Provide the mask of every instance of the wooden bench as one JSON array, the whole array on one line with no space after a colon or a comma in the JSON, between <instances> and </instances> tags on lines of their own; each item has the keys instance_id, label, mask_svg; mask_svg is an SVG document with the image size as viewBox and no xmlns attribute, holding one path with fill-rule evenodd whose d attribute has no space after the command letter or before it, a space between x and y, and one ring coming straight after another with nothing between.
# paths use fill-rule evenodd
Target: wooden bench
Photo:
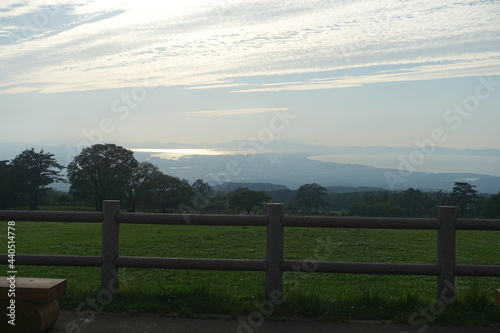
<instances>
[{"instance_id":1,"label":"wooden bench","mask_svg":"<svg viewBox=\"0 0 500 333\"><path fill-rule=\"evenodd\" d=\"M499 309L500 307L500 289L496 289L496 305Z\"/></svg>"},{"instance_id":2,"label":"wooden bench","mask_svg":"<svg viewBox=\"0 0 500 333\"><path fill-rule=\"evenodd\" d=\"M26 278L16 277L15 281L15 297L9 296L10 286L10 282L7 277L0 277L0 299L1 309L0 313L2 317L0 325L0 331L3 332L21 333L19 332L41 333L47 330L54 325L59 316L59 309L58 298L62 296L66 293L66 279ZM15 326L8 323L11 317L9 317L10 311L7 307L11 304L11 299L15 299Z\"/></svg>"}]
</instances>

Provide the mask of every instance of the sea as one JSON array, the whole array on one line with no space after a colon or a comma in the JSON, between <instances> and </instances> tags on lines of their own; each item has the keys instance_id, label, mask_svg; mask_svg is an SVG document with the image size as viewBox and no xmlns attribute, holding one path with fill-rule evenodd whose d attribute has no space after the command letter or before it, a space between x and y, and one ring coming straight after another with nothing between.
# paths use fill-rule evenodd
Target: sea
<instances>
[{"instance_id":1,"label":"sea","mask_svg":"<svg viewBox=\"0 0 500 333\"><path fill-rule=\"evenodd\" d=\"M380 168L399 169L401 165L407 171L409 165L414 168L416 172L445 173L470 173L500 176L500 156L450 155L439 155L437 154L428 156L424 155L413 156L401 154L337 154L333 155L324 155L310 156L309 159L318 161L351 164L356 164Z\"/></svg>"}]
</instances>

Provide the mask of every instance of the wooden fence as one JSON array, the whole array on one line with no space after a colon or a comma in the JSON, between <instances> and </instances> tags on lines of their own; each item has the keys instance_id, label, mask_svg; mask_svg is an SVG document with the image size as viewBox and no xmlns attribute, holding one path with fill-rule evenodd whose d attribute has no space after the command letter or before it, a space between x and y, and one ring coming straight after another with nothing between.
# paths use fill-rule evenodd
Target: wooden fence
<instances>
[{"instance_id":1,"label":"wooden fence","mask_svg":"<svg viewBox=\"0 0 500 333\"><path fill-rule=\"evenodd\" d=\"M102 256L73 256L16 254L16 265L71 266L101 267L101 289L109 290L112 298L116 297L118 286L118 269L122 267L135 268L258 271L266 271L265 288L266 297L276 297L277 293L282 293L284 271L335 273L414 275L437 276L437 295L442 298L447 292L455 295L455 276L500 276L500 266L492 265L456 265L456 230L500 230L500 220L482 219L456 219L456 207L443 206L438 208L437 218L380 218L284 216L284 204L267 204L267 215L205 215L120 213L120 201L107 200L103 202L103 212L58 212L36 211L0 211L0 220L13 221L72 222L91 222L102 223ZM354 263L340 262L308 261L306 266L303 261L287 260L283 257L284 237L284 227L347 228L391 229L418 229L437 230L437 264ZM266 226L266 260L170 258L146 257L125 257L119 255L119 225L124 223L143 224L226 226ZM0 264L7 264L8 254L0 254Z\"/></svg>"}]
</instances>

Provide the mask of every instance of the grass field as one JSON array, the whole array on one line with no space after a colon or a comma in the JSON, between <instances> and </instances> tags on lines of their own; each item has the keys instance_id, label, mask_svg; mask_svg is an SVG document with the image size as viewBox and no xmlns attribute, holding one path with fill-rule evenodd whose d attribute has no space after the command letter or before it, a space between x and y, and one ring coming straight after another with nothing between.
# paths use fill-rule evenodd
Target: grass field
<instances>
[{"instance_id":1,"label":"grass field","mask_svg":"<svg viewBox=\"0 0 500 333\"><path fill-rule=\"evenodd\" d=\"M436 296L436 277L303 273L285 272L284 277L285 302L272 310L272 318L308 318L324 320L371 319L378 320L384 319L407 322L415 312L428 307ZM150 269L119 269L120 293L116 302L99 308L99 311L137 313L152 313L171 316L208 317L222 315L239 316L258 311L257 305L263 301L264 287L264 272L236 272ZM342 229L285 228L285 259L309 261L383 262L436 264L436 231ZM216 227L194 226L129 225L120 226L120 254L126 256L249 259L265 259L265 227ZM101 241L101 225L97 223L16 222L16 254L100 255ZM478 324L500 323L500 310L494 306L494 290L500 288L500 278L457 277L458 300L455 305L435 318L435 322L459 324L472 323ZM17 266L18 276L68 278L68 291L61 301L61 308L74 311L90 308L100 288L100 268L67 267ZM458 231L457 236L457 260L459 264L477 264L500 265L500 232L470 231ZM2 253L6 253L5 236L0 243ZM7 230L7 222L0 222L0 230ZM6 266L0 266L1 271L7 271Z\"/></svg>"}]
</instances>

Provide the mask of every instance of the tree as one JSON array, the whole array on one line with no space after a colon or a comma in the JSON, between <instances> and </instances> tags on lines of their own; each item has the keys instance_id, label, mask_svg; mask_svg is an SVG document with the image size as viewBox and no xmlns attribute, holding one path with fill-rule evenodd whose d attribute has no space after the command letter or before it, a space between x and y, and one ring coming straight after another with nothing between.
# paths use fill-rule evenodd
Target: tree
<instances>
[{"instance_id":1,"label":"tree","mask_svg":"<svg viewBox=\"0 0 500 333\"><path fill-rule=\"evenodd\" d=\"M323 187L315 183L311 184L307 184L300 186L297 192L295 199L298 203L306 208L307 212L311 212L314 207L316 213L320 207L326 207L326 203L323 199L323 197L326 193L326 189Z\"/></svg>"},{"instance_id":2,"label":"tree","mask_svg":"<svg viewBox=\"0 0 500 333\"><path fill-rule=\"evenodd\" d=\"M450 200L450 194L446 193L441 190L440 190L436 192L432 192L427 194L432 202L433 202L434 206L441 206L448 205Z\"/></svg>"},{"instance_id":3,"label":"tree","mask_svg":"<svg viewBox=\"0 0 500 333\"><path fill-rule=\"evenodd\" d=\"M350 215L359 216L393 216L398 214L399 207L392 204L388 201L382 202L376 202L371 204L367 204L360 202L356 203L352 205L349 211Z\"/></svg>"},{"instance_id":4,"label":"tree","mask_svg":"<svg viewBox=\"0 0 500 333\"><path fill-rule=\"evenodd\" d=\"M11 171L11 167L8 161L0 161L0 209L7 209L11 207L13 203L13 175Z\"/></svg>"},{"instance_id":5,"label":"tree","mask_svg":"<svg viewBox=\"0 0 500 333\"><path fill-rule=\"evenodd\" d=\"M219 214L227 212L228 205L229 199L227 194L218 192L214 194L214 197L210 199L210 202L206 205L205 210L207 212L215 214Z\"/></svg>"},{"instance_id":6,"label":"tree","mask_svg":"<svg viewBox=\"0 0 500 333\"><path fill-rule=\"evenodd\" d=\"M474 203L477 198L477 191L473 189L475 186L468 183L462 182L455 182L451 196L452 201L459 207L460 211L460 217L465 217L469 204Z\"/></svg>"},{"instance_id":7,"label":"tree","mask_svg":"<svg viewBox=\"0 0 500 333\"><path fill-rule=\"evenodd\" d=\"M85 199L93 203L97 211L102 209L102 201L106 199L121 199L126 190L126 186L130 181L138 167L138 162L134 157L132 151L113 144L97 144L87 148L84 148L80 154L75 157L68 167L68 179L71 184L70 193L75 195L75 197Z\"/></svg>"},{"instance_id":8,"label":"tree","mask_svg":"<svg viewBox=\"0 0 500 333\"><path fill-rule=\"evenodd\" d=\"M256 191L248 190L248 188L240 188L230 194L229 205L236 208L244 209L249 215L253 208L258 205L271 199L268 195L260 191Z\"/></svg>"},{"instance_id":9,"label":"tree","mask_svg":"<svg viewBox=\"0 0 500 333\"><path fill-rule=\"evenodd\" d=\"M55 182L64 180L59 173L65 168L56 161L53 154L49 153L44 153L43 148L38 154L34 148L25 150L11 161L11 169L13 173L16 190L20 193L26 195L31 209L37 209L42 192L46 190L48 185Z\"/></svg>"},{"instance_id":10,"label":"tree","mask_svg":"<svg viewBox=\"0 0 500 333\"><path fill-rule=\"evenodd\" d=\"M196 209L199 210L206 208L210 203L211 199L213 199L216 195L209 184L203 181L203 179L197 179L192 185L194 193L193 204Z\"/></svg>"},{"instance_id":11,"label":"tree","mask_svg":"<svg viewBox=\"0 0 500 333\"><path fill-rule=\"evenodd\" d=\"M491 196L490 198L486 199L483 210L483 213L484 217L489 218L500 218L500 191L499 193Z\"/></svg>"},{"instance_id":12,"label":"tree","mask_svg":"<svg viewBox=\"0 0 500 333\"><path fill-rule=\"evenodd\" d=\"M141 162L133 171L133 173L127 181L125 188L124 197L129 203L131 212L135 212L138 204L142 201L145 200L148 194L155 190L162 175L163 175L157 166L149 162Z\"/></svg>"},{"instance_id":13,"label":"tree","mask_svg":"<svg viewBox=\"0 0 500 333\"><path fill-rule=\"evenodd\" d=\"M200 195L207 197L209 197L213 196L213 191L211 186L207 183L202 180L204 179L197 179L192 185L193 189Z\"/></svg>"},{"instance_id":14,"label":"tree","mask_svg":"<svg viewBox=\"0 0 500 333\"><path fill-rule=\"evenodd\" d=\"M413 189L414 188L409 188L404 192L404 196L411 209L412 216L416 216L417 201L421 195L422 193L421 191Z\"/></svg>"},{"instance_id":15,"label":"tree","mask_svg":"<svg viewBox=\"0 0 500 333\"><path fill-rule=\"evenodd\" d=\"M162 174L159 178L156 187L155 192L163 213L167 212L169 210L178 209L181 204L190 200L193 196L194 192L188 181L184 179L180 179L176 177L171 176Z\"/></svg>"},{"instance_id":16,"label":"tree","mask_svg":"<svg viewBox=\"0 0 500 333\"><path fill-rule=\"evenodd\" d=\"M399 193L394 194L397 200L398 205L400 206L400 210L399 214L403 216L410 216L414 217L421 216L427 216L428 214L432 214L434 205L433 201L429 195L419 190L416 190L412 188L408 188L405 192Z\"/></svg>"}]
</instances>

